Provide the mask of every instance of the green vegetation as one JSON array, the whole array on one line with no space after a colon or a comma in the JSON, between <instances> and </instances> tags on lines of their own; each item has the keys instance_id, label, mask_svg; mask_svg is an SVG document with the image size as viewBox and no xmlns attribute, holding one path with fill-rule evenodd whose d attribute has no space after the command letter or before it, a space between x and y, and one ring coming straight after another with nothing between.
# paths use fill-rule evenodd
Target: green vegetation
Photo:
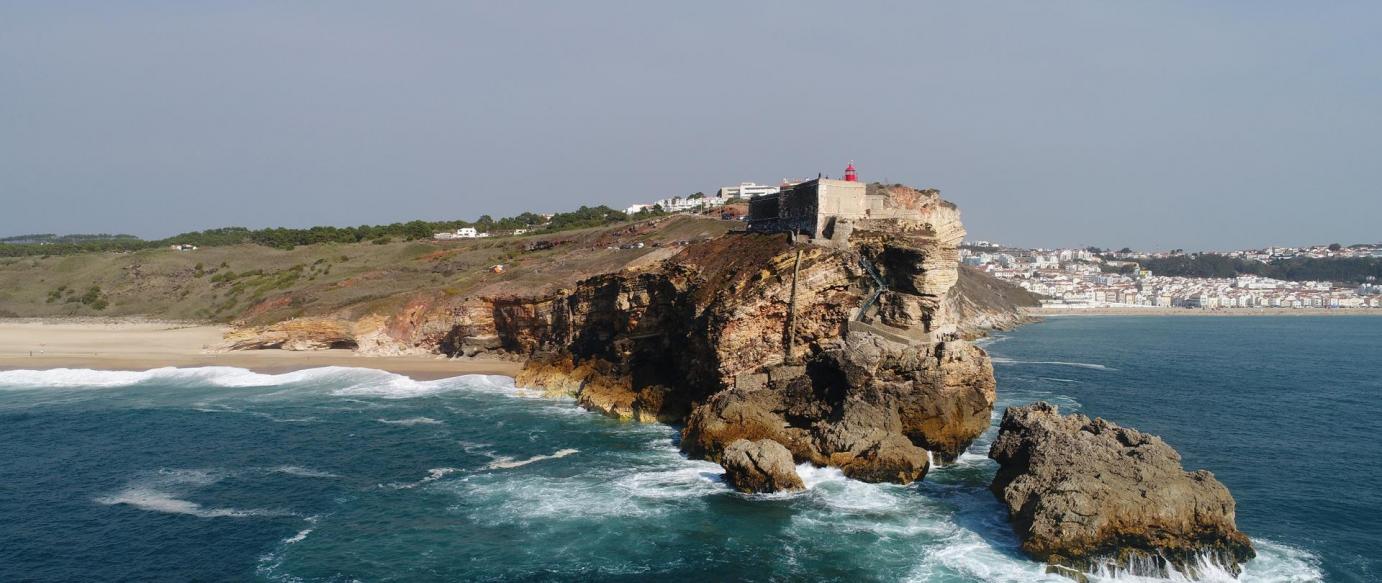
<instances>
[{"instance_id":1,"label":"green vegetation","mask_svg":"<svg viewBox=\"0 0 1382 583\"><path fill-rule=\"evenodd\" d=\"M5 237L0 237L0 243L25 244L82 243L100 241L139 241L137 236L125 234L102 234L72 234L66 235L44 234L33 234Z\"/></svg>"},{"instance_id":2,"label":"green vegetation","mask_svg":"<svg viewBox=\"0 0 1382 583\"><path fill-rule=\"evenodd\" d=\"M621 216L613 225L584 229L566 229L556 235L544 230L533 236L438 241L383 235L385 241L335 242L279 248L258 244L208 245L195 251L177 251L161 246L124 253L77 253L61 256L0 257L0 313L14 317L151 316L175 320L234 321L262 324L305 315L393 313L417 298L492 294L537 293L566 286L595 274L615 271L650 254L675 251L675 242L718 236L731 228L734 223L698 217L674 216L633 223ZM565 226L615 221L609 210L597 207L574 212L562 220ZM634 240L648 245L639 249L617 248ZM496 263L506 266L501 274L490 271Z\"/></svg>"},{"instance_id":3,"label":"green vegetation","mask_svg":"<svg viewBox=\"0 0 1382 583\"><path fill-rule=\"evenodd\" d=\"M663 216L670 214L659 204L652 205L654 206L644 208L635 213L632 217L635 220L639 220Z\"/></svg>"},{"instance_id":4,"label":"green vegetation","mask_svg":"<svg viewBox=\"0 0 1382 583\"><path fill-rule=\"evenodd\" d=\"M11 257L69 255L89 252L118 251L128 252L184 244L200 247L216 247L250 244L288 250L301 246L328 243L355 243L367 241L382 245L397 240L411 241L431 238L435 233L473 226L483 232L537 227L545 222L541 215L526 212L516 216L498 219L485 215L474 221L414 221L379 226L339 227L321 226L301 229L285 228L249 229L242 227L229 227L190 232L159 240L147 241L128 235L28 235L0 240L0 257ZM553 215L543 232L554 232L610 225L631 220L623 212L601 205Z\"/></svg>"},{"instance_id":5,"label":"green vegetation","mask_svg":"<svg viewBox=\"0 0 1382 583\"><path fill-rule=\"evenodd\" d=\"M85 293L77 296L74 289L66 285L61 285L48 292L45 303L52 304L56 303L77 304L88 306L97 311L103 310L110 304L99 285L94 285L88 288Z\"/></svg>"},{"instance_id":6,"label":"green vegetation","mask_svg":"<svg viewBox=\"0 0 1382 583\"><path fill-rule=\"evenodd\" d=\"M1330 281L1350 283L1360 283L1382 279L1382 258L1313 258L1301 257L1274 261L1270 263L1240 259L1217 254L1205 253L1192 255L1176 255L1164 258L1150 258L1137 260L1143 267L1149 269L1155 274L1168 276L1228 278L1240 275L1254 275L1290 281Z\"/></svg>"}]
</instances>

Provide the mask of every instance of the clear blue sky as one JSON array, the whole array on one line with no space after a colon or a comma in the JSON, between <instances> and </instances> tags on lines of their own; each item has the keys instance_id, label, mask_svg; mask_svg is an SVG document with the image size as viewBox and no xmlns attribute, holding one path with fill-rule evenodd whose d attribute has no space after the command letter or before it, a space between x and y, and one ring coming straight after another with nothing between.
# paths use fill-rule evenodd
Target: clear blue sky
<instances>
[{"instance_id":1,"label":"clear blue sky","mask_svg":"<svg viewBox=\"0 0 1382 583\"><path fill-rule=\"evenodd\" d=\"M1206 249L1277 244L1382 241L1382 4L1376 2L1170 1L837 3L741 2L65 2L38 0L0 3L0 233L128 232L151 237L207 227L341 225L562 210L589 203L616 206L735 183L838 173L853 158L863 178L937 187L960 205L972 236L1016 244Z\"/></svg>"}]
</instances>

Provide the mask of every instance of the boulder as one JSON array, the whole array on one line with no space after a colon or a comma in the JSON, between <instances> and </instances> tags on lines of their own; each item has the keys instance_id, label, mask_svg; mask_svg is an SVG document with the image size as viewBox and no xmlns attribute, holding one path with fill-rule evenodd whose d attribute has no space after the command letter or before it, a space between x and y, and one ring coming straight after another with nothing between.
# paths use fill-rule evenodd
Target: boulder
<instances>
[{"instance_id":1,"label":"boulder","mask_svg":"<svg viewBox=\"0 0 1382 583\"><path fill-rule=\"evenodd\" d=\"M747 493L765 493L799 491L804 489L804 484L796 472L791 453L782 445L774 441L765 439L754 441L740 439L730 444L723 454L721 463L725 470L725 479L736 490Z\"/></svg>"},{"instance_id":2,"label":"boulder","mask_svg":"<svg viewBox=\"0 0 1382 583\"><path fill-rule=\"evenodd\" d=\"M1241 563L1256 555L1247 536L1235 528L1235 502L1228 490L1207 471L1184 472L1179 454L1159 437L1081 415L1061 416L1056 406L1042 402L1007 409L989 455L1000 467L990 488L1008 510L1009 518L1025 552L1066 572L1071 569L1085 573L1098 569L1145 576L1169 577L1176 572L1190 578L1199 578L1202 564L1211 563L1237 575Z\"/></svg>"}]
</instances>

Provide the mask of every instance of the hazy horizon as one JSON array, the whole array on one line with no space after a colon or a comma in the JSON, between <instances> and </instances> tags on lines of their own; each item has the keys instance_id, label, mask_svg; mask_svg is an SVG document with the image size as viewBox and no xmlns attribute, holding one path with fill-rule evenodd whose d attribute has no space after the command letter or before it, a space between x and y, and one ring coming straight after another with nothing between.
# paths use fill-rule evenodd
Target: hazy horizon
<instances>
[{"instance_id":1,"label":"hazy horizon","mask_svg":"<svg viewBox=\"0 0 1382 583\"><path fill-rule=\"evenodd\" d=\"M935 187L960 206L971 237L1016 245L1206 250L1286 245L1378 242L1382 205L1382 108L1382 7L1370 3L1178 2L1118 6L1091 1L1059 3L920 4L883 8L811 3L656 5L600 3L533 5L426 3L374 7L331 4L11 3L0 9L0 234L126 232L151 239L204 228L379 224L570 210L582 205L622 206L739 183L839 173L853 159L863 179Z\"/></svg>"}]
</instances>

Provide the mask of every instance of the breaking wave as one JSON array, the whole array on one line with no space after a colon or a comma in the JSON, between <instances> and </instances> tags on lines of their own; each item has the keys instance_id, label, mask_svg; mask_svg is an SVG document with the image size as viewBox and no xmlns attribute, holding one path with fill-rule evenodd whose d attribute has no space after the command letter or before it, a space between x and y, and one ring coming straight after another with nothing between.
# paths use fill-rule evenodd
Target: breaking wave
<instances>
[{"instance_id":1,"label":"breaking wave","mask_svg":"<svg viewBox=\"0 0 1382 583\"><path fill-rule=\"evenodd\" d=\"M162 386L204 386L234 388L280 388L288 390L316 387L328 387L333 395L403 398L431 395L460 390L517 394L532 393L515 387L511 378L497 375L467 375L424 381L377 369L335 366L313 368L278 374L259 373L238 367L210 366L189 368L166 367L142 371L120 371L85 369L16 370L0 371L0 387L11 389L70 388L93 389L126 387L155 384Z\"/></svg>"}]
</instances>

